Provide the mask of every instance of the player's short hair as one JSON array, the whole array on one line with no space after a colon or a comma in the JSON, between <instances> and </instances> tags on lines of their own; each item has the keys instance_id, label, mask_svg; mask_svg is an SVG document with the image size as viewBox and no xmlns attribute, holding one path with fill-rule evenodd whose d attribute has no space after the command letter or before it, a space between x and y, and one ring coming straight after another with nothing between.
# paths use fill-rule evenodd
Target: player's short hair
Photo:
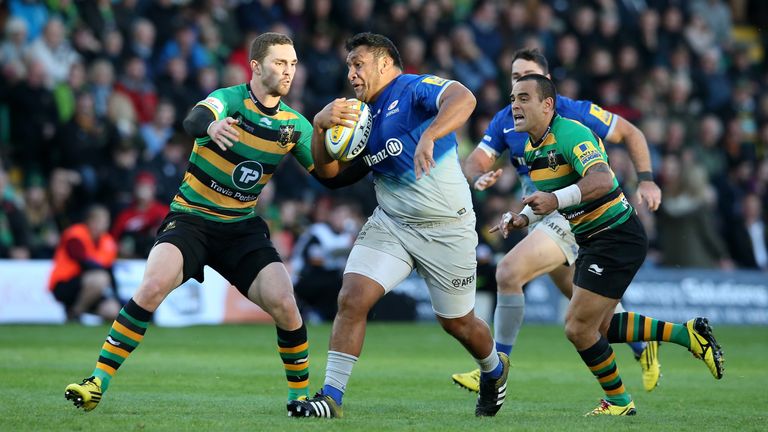
<instances>
[{"instance_id":1,"label":"player's short hair","mask_svg":"<svg viewBox=\"0 0 768 432\"><path fill-rule=\"evenodd\" d=\"M266 32L256 37L253 41L250 48L250 60L255 60L258 62L262 62L266 56L269 48L274 45L294 45L294 44L291 38L285 34L273 32Z\"/></svg>"},{"instance_id":2,"label":"player's short hair","mask_svg":"<svg viewBox=\"0 0 768 432\"><path fill-rule=\"evenodd\" d=\"M516 51L513 56L512 63L519 59L530 61L534 62L541 67L544 75L547 75L549 72L548 66L548 62L545 56L536 48L524 48Z\"/></svg>"},{"instance_id":3,"label":"player's short hair","mask_svg":"<svg viewBox=\"0 0 768 432\"><path fill-rule=\"evenodd\" d=\"M557 93L555 85L553 81L545 76L540 74L530 74L522 77L517 80L517 84L524 81L535 81L537 85L537 90L542 101L547 98L553 98L553 104L556 104L557 98Z\"/></svg>"},{"instance_id":4,"label":"player's short hair","mask_svg":"<svg viewBox=\"0 0 768 432\"><path fill-rule=\"evenodd\" d=\"M387 55L392 59L395 66L402 70L403 68L402 60L398 50L390 39L383 35L369 32L365 32L363 33L359 33L347 40L345 46L347 51L351 51L360 46L367 46L372 52L374 57L378 58Z\"/></svg>"}]
</instances>

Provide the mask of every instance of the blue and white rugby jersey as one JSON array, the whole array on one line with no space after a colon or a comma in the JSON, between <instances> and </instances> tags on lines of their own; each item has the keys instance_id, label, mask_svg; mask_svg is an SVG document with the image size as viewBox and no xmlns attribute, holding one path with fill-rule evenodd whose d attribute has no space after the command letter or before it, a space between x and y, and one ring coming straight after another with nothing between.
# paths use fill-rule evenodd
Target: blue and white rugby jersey
<instances>
[{"instance_id":1,"label":"blue and white rugby jersey","mask_svg":"<svg viewBox=\"0 0 768 432\"><path fill-rule=\"evenodd\" d=\"M511 111L511 104L507 106L498 112L491 121L478 147L498 158L505 150L509 150L510 159L519 174L525 196L532 194L536 189L529 175L529 170L525 163L524 156L525 144L528 138L528 134L523 132L515 132L513 119ZM590 101L580 100L574 100L558 94L556 104L556 111L560 116L580 122L589 128L604 141L616 125L617 117L610 112L603 109Z\"/></svg>"},{"instance_id":2,"label":"blue and white rugby jersey","mask_svg":"<svg viewBox=\"0 0 768 432\"><path fill-rule=\"evenodd\" d=\"M460 167L455 134L451 133L435 141L433 157L437 166L430 170L430 174L417 181L414 172L413 156L421 134L433 121L438 111L438 101L443 92L453 81L430 75L403 74L394 79L370 105L373 121L373 126L363 158L365 162L373 171L376 195L379 205L389 216L406 223L442 222L453 219L473 211L469 187Z\"/></svg>"}]
</instances>

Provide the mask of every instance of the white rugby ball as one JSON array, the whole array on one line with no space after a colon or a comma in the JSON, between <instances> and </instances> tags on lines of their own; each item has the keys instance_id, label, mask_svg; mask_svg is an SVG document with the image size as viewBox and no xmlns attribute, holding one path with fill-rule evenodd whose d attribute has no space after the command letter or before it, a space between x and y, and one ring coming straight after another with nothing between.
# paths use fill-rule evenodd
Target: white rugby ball
<instances>
[{"instance_id":1,"label":"white rugby ball","mask_svg":"<svg viewBox=\"0 0 768 432\"><path fill-rule=\"evenodd\" d=\"M370 112L368 105L356 99L348 99L355 102L354 109L359 111L358 119L353 127L349 127L338 125L331 128L326 131L325 140L325 144L327 151L332 158L342 161L350 161L362 153L366 146L371 132L373 119Z\"/></svg>"}]
</instances>

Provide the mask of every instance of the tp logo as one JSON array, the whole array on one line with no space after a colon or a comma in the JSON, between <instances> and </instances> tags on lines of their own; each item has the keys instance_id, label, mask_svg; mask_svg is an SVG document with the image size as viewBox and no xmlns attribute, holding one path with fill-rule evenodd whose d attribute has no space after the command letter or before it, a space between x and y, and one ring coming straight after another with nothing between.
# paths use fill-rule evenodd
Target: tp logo
<instances>
[{"instance_id":1,"label":"tp logo","mask_svg":"<svg viewBox=\"0 0 768 432\"><path fill-rule=\"evenodd\" d=\"M253 161L244 161L236 166L232 173L232 181L235 186L242 190L249 190L256 186L263 173L263 167L259 162Z\"/></svg>"}]
</instances>

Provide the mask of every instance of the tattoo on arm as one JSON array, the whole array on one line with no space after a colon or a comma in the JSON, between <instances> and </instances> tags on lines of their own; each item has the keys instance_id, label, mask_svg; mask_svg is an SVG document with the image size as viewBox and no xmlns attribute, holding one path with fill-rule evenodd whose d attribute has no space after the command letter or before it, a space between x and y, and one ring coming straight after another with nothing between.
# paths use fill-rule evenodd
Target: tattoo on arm
<instances>
[{"instance_id":1,"label":"tattoo on arm","mask_svg":"<svg viewBox=\"0 0 768 432\"><path fill-rule=\"evenodd\" d=\"M578 184L582 193L582 201L587 201L596 199L608 193L612 187L613 183L613 177L611 173L611 170L607 163L599 163L589 168L584 174L583 178L579 180Z\"/></svg>"},{"instance_id":2,"label":"tattoo on arm","mask_svg":"<svg viewBox=\"0 0 768 432\"><path fill-rule=\"evenodd\" d=\"M587 170L584 175L584 177L593 172L600 173L610 173L611 171L607 163L599 163L595 165L594 165Z\"/></svg>"}]
</instances>

